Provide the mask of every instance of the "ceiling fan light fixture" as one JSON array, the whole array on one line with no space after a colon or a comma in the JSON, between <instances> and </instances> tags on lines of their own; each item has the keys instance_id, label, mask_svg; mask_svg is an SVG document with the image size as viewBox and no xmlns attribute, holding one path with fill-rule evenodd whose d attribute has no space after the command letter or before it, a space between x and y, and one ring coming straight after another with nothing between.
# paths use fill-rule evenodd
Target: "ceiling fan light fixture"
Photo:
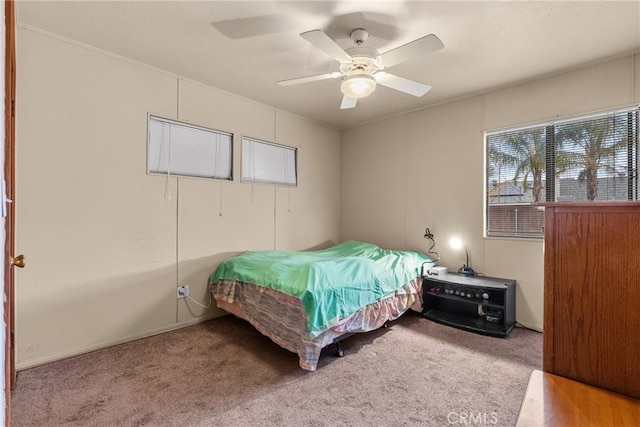
<instances>
[{"instance_id":1,"label":"ceiling fan light fixture","mask_svg":"<svg viewBox=\"0 0 640 427\"><path fill-rule=\"evenodd\" d=\"M376 82L373 76L364 74L346 76L341 84L341 90L343 94L349 97L359 99L368 96L375 90Z\"/></svg>"}]
</instances>

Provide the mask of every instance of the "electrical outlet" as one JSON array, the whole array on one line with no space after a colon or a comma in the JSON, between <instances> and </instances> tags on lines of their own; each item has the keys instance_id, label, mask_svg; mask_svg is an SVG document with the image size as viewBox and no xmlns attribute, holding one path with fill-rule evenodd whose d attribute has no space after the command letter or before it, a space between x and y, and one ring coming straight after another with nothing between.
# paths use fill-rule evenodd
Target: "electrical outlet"
<instances>
[{"instance_id":1,"label":"electrical outlet","mask_svg":"<svg viewBox=\"0 0 640 427\"><path fill-rule=\"evenodd\" d=\"M177 286L177 299L181 299L185 298L189 296L189 286L187 285Z\"/></svg>"}]
</instances>

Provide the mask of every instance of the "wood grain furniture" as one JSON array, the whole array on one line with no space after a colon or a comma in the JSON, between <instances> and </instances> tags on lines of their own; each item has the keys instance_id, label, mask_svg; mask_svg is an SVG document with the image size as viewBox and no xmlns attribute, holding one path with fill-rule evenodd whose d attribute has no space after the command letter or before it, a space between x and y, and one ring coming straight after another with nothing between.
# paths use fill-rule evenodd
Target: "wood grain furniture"
<instances>
[{"instance_id":1,"label":"wood grain furniture","mask_svg":"<svg viewBox=\"0 0 640 427\"><path fill-rule=\"evenodd\" d=\"M591 202L587 203L556 203L542 204L545 208L545 263L543 365L544 371L640 399L640 202Z\"/></svg>"},{"instance_id":2,"label":"wood grain furniture","mask_svg":"<svg viewBox=\"0 0 640 427\"><path fill-rule=\"evenodd\" d=\"M636 426L640 421L640 401L625 396L548 373L534 370L531 375L517 421L516 427L551 427L564 426L601 427Z\"/></svg>"}]
</instances>

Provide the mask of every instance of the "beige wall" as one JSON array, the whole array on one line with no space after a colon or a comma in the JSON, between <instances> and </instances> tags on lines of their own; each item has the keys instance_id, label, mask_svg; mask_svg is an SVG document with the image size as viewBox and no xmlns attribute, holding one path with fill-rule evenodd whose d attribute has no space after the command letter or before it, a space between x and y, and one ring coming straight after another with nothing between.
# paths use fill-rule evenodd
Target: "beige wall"
<instances>
[{"instance_id":1,"label":"beige wall","mask_svg":"<svg viewBox=\"0 0 640 427\"><path fill-rule=\"evenodd\" d=\"M342 133L341 144L340 230L341 241L350 239L374 243L386 248L397 249L404 247L405 241L405 182L406 176L405 131L405 120L403 116L397 116ZM390 150L390 141L395 148Z\"/></svg>"},{"instance_id":2,"label":"beige wall","mask_svg":"<svg viewBox=\"0 0 640 427\"><path fill-rule=\"evenodd\" d=\"M20 27L17 33L16 238L17 251L27 256L27 268L16 272L16 356L19 369L201 321L221 314L216 308L205 309L176 298L176 284L189 285L192 297L207 304L207 277L222 259L248 249L307 249L338 241L339 193L339 133L302 118L114 56ZM146 174L146 121L148 113L234 133L234 182L201 179L156 176ZM240 181L241 135L265 139L298 148L298 188L245 184Z\"/></svg>"},{"instance_id":3,"label":"beige wall","mask_svg":"<svg viewBox=\"0 0 640 427\"><path fill-rule=\"evenodd\" d=\"M434 107L397 116L343 131L341 135L341 183L340 240L355 239L371 241L387 247L403 247L427 252L428 243L423 237L425 226L434 233L441 258L440 264L456 271L464 262L464 255L449 248L448 241L451 236L458 235L466 239L472 266L486 275L511 278L518 280L517 299L517 320L526 326L541 330L543 311L543 243L539 240L483 238L484 132L491 129L527 124L549 119L629 105L640 101L640 66L638 55L621 58Z\"/></svg>"}]
</instances>

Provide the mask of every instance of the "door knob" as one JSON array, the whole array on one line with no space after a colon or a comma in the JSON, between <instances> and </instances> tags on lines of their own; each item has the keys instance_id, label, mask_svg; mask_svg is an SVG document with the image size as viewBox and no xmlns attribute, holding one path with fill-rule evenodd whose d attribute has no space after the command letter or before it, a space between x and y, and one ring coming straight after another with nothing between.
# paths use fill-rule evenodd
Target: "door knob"
<instances>
[{"instance_id":1,"label":"door knob","mask_svg":"<svg viewBox=\"0 0 640 427\"><path fill-rule=\"evenodd\" d=\"M25 264L25 257L22 253L14 258L10 258L10 265L13 266L20 268L24 268Z\"/></svg>"}]
</instances>

